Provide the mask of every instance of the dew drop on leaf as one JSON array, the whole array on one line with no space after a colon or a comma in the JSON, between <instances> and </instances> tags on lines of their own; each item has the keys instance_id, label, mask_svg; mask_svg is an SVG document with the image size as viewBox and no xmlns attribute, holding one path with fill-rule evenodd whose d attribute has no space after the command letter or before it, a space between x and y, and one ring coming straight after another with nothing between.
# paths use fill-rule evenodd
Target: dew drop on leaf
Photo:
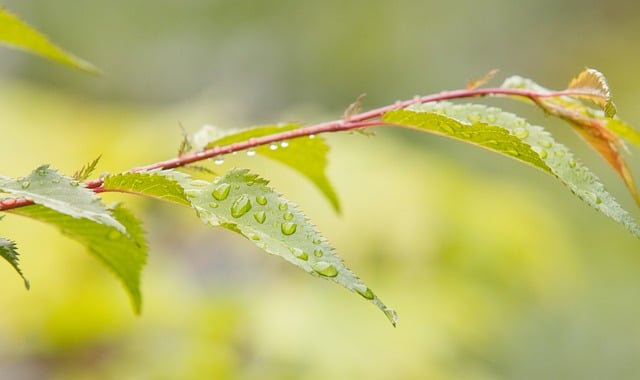
<instances>
[{"instance_id":1,"label":"dew drop on leaf","mask_svg":"<svg viewBox=\"0 0 640 380\"><path fill-rule=\"evenodd\" d=\"M541 149L539 153L539 155L542 159L546 159L548 156L548 152L546 150L542 149Z\"/></svg>"},{"instance_id":2,"label":"dew drop on leaf","mask_svg":"<svg viewBox=\"0 0 640 380\"><path fill-rule=\"evenodd\" d=\"M315 244L321 244L322 242L323 241L319 238L317 238L312 241Z\"/></svg>"},{"instance_id":3,"label":"dew drop on leaf","mask_svg":"<svg viewBox=\"0 0 640 380\"><path fill-rule=\"evenodd\" d=\"M390 308L385 308L384 311L385 315L386 315L393 325L395 327L398 321L398 317L396 311Z\"/></svg>"},{"instance_id":4,"label":"dew drop on leaf","mask_svg":"<svg viewBox=\"0 0 640 380\"><path fill-rule=\"evenodd\" d=\"M550 141L546 140L541 140L540 142L539 140L539 145L545 148L550 148L552 147L552 143Z\"/></svg>"},{"instance_id":5,"label":"dew drop on leaf","mask_svg":"<svg viewBox=\"0 0 640 380\"><path fill-rule=\"evenodd\" d=\"M280 147L285 148L289 146L289 143L287 141L283 141L280 143Z\"/></svg>"},{"instance_id":6,"label":"dew drop on leaf","mask_svg":"<svg viewBox=\"0 0 640 380\"><path fill-rule=\"evenodd\" d=\"M115 229L113 229L107 234L108 239L112 240L116 240L121 238L122 237L122 233L119 231Z\"/></svg>"},{"instance_id":7,"label":"dew drop on leaf","mask_svg":"<svg viewBox=\"0 0 640 380\"><path fill-rule=\"evenodd\" d=\"M317 250L313 250L315 251L313 252L314 256L318 257L322 257L323 255L323 251L319 249L315 249Z\"/></svg>"},{"instance_id":8,"label":"dew drop on leaf","mask_svg":"<svg viewBox=\"0 0 640 380\"><path fill-rule=\"evenodd\" d=\"M467 118L470 122L475 123L480 122L482 117L481 116L480 114L476 113L471 113Z\"/></svg>"},{"instance_id":9,"label":"dew drop on leaf","mask_svg":"<svg viewBox=\"0 0 640 380\"><path fill-rule=\"evenodd\" d=\"M196 179L191 181L190 184L195 187L204 187L209 185L209 182L208 182L204 180L200 180Z\"/></svg>"},{"instance_id":10,"label":"dew drop on leaf","mask_svg":"<svg viewBox=\"0 0 640 380\"><path fill-rule=\"evenodd\" d=\"M335 277L338 275L338 271L336 267L332 264L331 264L327 262L322 261L315 263L312 265L312 269L319 274L326 277Z\"/></svg>"},{"instance_id":11,"label":"dew drop on leaf","mask_svg":"<svg viewBox=\"0 0 640 380\"><path fill-rule=\"evenodd\" d=\"M281 232L285 235L291 235L295 233L297 229L297 224L289 222L284 222L286 223L282 223L281 228Z\"/></svg>"},{"instance_id":12,"label":"dew drop on leaf","mask_svg":"<svg viewBox=\"0 0 640 380\"><path fill-rule=\"evenodd\" d=\"M223 157L219 157L214 160L214 164L217 165L222 165L224 163L224 159Z\"/></svg>"},{"instance_id":13,"label":"dew drop on leaf","mask_svg":"<svg viewBox=\"0 0 640 380\"><path fill-rule=\"evenodd\" d=\"M373 294L372 290L364 285L358 284L357 283L354 287L355 291L360 294L360 295L366 299L370 300L374 298L374 294Z\"/></svg>"},{"instance_id":14,"label":"dew drop on leaf","mask_svg":"<svg viewBox=\"0 0 640 380\"><path fill-rule=\"evenodd\" d=\"M79 182L77 181L71 181L70 184L70 186L75 187L79 186Z\"/></svg>"},{"instance_id":15,"label":"dew drop on leaf","mask_svg":"<svg viewBox=\"0 0 640 380\"><path fill-rule=\"evenodd\" d=\"M527 138L529 136L529 132L527 129L520 127L518 127L513 130L513 135L518 138L521 139Z\"/></svg>"},{"instance_id":16,"label":"dew drop on leaf","mask_svg":"<svg viewBox=\"0 0 640 380\"><path fill-rule=\"evenodd\" d=\"M210 208L217 208L219 205L218 204L214 202L210 202L209 205Z\"/></svg>"},{"instance_id":17,"label":"dew drop on leaf","mask_svg":"<svg viewBox=\"0 0 640 380\"><path fill-rule=\"evenodd\" d=\"M490 123L495 123L497 121L497 117L495 115L491 114L490 114L488 115L487 116L487 121Z\"/></svg>"},{"instance_id":18,"label":"dew drop on leaf","mask_svg":"<svg viewBox=\"0 0 640 380\"><path fill-rule=\"evenodd\" d=\"M238 218L246 214L250 209L251 211L252 206L251 202L249 198L246 194L243 194L237 198L233 203L231 207L231 214L234 218Z\"/></svg>"},{"instance_id":19,"label":"dew drop on leaf","mask_svg":"<svg viewBox=\"0 0 640 380\"><path fill-rule=\"evenodd\" d=\"M575 160L570 160L568 163L569 167L571 168L575 168L577 164Z\"/></svg>"},{"instance_id":20,"label":"dew drop on leaf","mask_svg":"<svg viewBox=\"0 0 640 380\"><path fill-rule=\"evenodd\" d=\"M46 176L47 172L47 169L45 168L40 168L36 169L36 171L37 175L42 176Z\"/></svg>"},{"instance_id":21,"label":"dew drop on leaf","mask_svg":"<svg viewBox=\"0 0 640 380\"><path fill-rule=\"evenodd\" d=\"M289 212L286 212L283 216L284 219L288 221L293 219L294 216L293 213Z\"/></svg>"},{"instance_id":22,"label":"dew drop on leaf","mask_svg":"<svg viewBox=\"0 0 640 380\"><path fill-rule=\"evenodd\" d=\"M307 137L310 139L314 139L315 137L315 135L313 134L311 134Z\"/></svg>"},{"instance_id":23,"label":"dew drop on leaf","mask_svg":"<svg viewBox=\"0 0 640 380\"><path fill-rule=\"evenodd\" d=\"M247 150L246 153L247 156L252 157L256 155L256 151L254 150Z\"/></svg>"},{"instance_id":24,"label":"dew drop on leaf","mask_svg":"<svg viewBox=\"0 0 640 380\"><path fill-rule=\"evenodd\" d=\"M266 205L267 203L267 198L264 196L257 196L256 198L256 202L260 205Z\"/></svg>"},{"instance_id":25,"label":"dew drop on leaf","mask_svg":"<svg viewBox=\"0 0 640 380\"><path fill-rule=\"evenodd\" d=\"M259 211L253 214L254 218L258 223L262 224L265 222L266 218L266 213L263 211Z\"/></svg>"},{"instance_id":26,"label":"dew drop on leaf","mask_svg":"<svg viewBox=\"0 0 640 380\"><path fill-rule=\"evenodd\" d=\"M227 183L221 183L221 184L217 186L211 194L216 200L221 201L225 200L228 196L230 192L231 186Z\"/></svg>"},{"instance_id":27,"label":"dew drop on leaf","mask_svg":"<svg viewBox=\"0 0 640 380\"><path fill-rule=\"evenodd\" d=\"M198 196L199 195L199 191L192 189L188 189L186 190L185 191L185 195L188 197L193 198Z\"/></svg>"},{"instance_id":28,"label":"dew drop on leaf","mask_svg":"<svg viewBox=\"0 0 640 380\"><path fill-rule=\"evenodd\" d=\"M307 261L308 259L308 254L303 251L299 249L295 248L292 251L293 255L297 258L301 260Z\"/></svg>"},{"instance_id":29,"label":"dew drop on leaf","mask_svg":"<svg viewBox=\"0 0 640 380\"><path fill-rule=\"evenodd\" d=\"M282 211L286 211L288 208L288 204L285 202L283 202L279 204L279 209Z\"/></svg>"},{"instance_id":30,"label":"dew drop on leaf","mask_svg":"<svg viewBox=\"0 0 640 380\"><path fill-rule=\"evenodd\" d=\"M26 180L21 183L21 187L22 189L26 189L29 188L30 184L30 181Z\"/></svg>"},{"instance_id":31,"label":"dew drop on leaf","mask_svg":"<svg viewBox=\"0 0 640 380\"><path fill-rule=\"evenodd\" d=\"M273 151L273 150L277 150L278 149L278 145L274 143L273 143L269 145L269 149Z\"/></svg>"}]
</instances>

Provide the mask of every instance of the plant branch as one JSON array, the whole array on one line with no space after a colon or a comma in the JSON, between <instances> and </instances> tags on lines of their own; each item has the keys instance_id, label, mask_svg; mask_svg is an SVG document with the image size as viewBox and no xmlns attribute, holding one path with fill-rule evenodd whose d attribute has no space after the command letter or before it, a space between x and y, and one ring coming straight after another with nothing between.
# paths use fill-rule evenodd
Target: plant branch
<instances>
[{"instance_id":1,"label":"plant branch","mask_svg":"<svg viewBox=\"0 0 640 380\"><path fill-rule=\"evenodd\" d=\"M550 92L537 92L529 90L502 88L471 88L443 92L424 96L418 96L411 99L352 115L345 114L344 118L283 132L222 146L216 146L210 149L185 155L143 166L133 168L129 172L141 172L156 169L166 170L186 166L193 163L216 157L265 145L301 137L326 133L347 131L357 129L388 125L380 119L383 114L389 111L406 108L412 105L445 100L492 96L515 96L527 98L540 106L540 99L545 98L567 96L593 96L592 93L576 90L569 90ZM0 211L21 207L33 204L32 200L8 198L0 202ZM84 182L85 187L97 193L102 192L103 179L99 178Z\"/></svg>"}]
</instances>

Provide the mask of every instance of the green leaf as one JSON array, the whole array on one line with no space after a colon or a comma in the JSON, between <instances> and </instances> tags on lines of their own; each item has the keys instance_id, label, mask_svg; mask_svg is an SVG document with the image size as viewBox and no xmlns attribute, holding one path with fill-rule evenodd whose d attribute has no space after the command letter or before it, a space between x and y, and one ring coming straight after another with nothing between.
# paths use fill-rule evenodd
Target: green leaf
<instances>
[{"instance_id":1,"label":"green leaf","mask_svg":"<svg viewBox=\"0 0 640 380\"><path fill-rule=\"evenodd\" d=\"M622 225L634 235L640 238L640 228L627 211L623 209L595 175L575 159L572 153L564 146L556 142L549 133L541 127L528 124L525 120L510 113L504 112L497 108L480 105L457 105L447 102L436 102L415 106L408 110L391 111L383 116L384 120L393 124L445 135L473 143L533 165L555 176L583 201ZM508 138L502 133L497 133L498 128L512 137ZM520 141L515 143L512 138L516 138ZM464 128L468 128L466 135Z\"/></svg>"},{"instance_id":2,"label":"green leaf","mask_svg":"<svg viewBox=\"0 0 640 380\"><path fill-rule=\"evenodd\" d=\"M65 51L51 42L42 34L24 22L17 16L9 12L0 5L0 42L12 47L30 52L92 74L97 74L101 71L90 63Z\"/></svg>"},{"instance_id":3,"label":"green leaf","mask_svg":"<svg viewBox=\"0 0 640 380\"><path fill-rule=\"evenodd\" d=\"M30 287L29 281L27 279L23 274L19 267L18 258L19 254L17 250L16 246L14 242L0 237L0 257L4 258L16 271L22 278L24 282L25 288L28 290Z\"/></svg>"},{"instance_id":4,"label":"green leaf","mask_svg":"<svg viewBox=\"0 0 640 380\"><path fill-rule=\"evenodd\" d=\"M118 221L126 227L127 234L122 233L119 229L86 219L78 219L40 205L32 205L11 210L10 212L32 218L58 227L62 233L81 244L93 255L113 271L122 282L130 297L135 312L139 313L141 309L140 274L146 260L147 248L140 221L127 210L117 204L112 210L113 214Z\"/></svg>"},{"instance_id":5,"label":"green leaf","mask_svg":"<svg viewBox=\"0 0 640 380\"><path fill-rule=\"evenodd\" d=\"M116 228L122 232L126 232L124 226L116 220L104 206L98 196L84 187L77 181L61 175L47 165L39 167L26 177L15 179L0 176L0 191L29 199L36 203L76 218L84 218Z\"/></svg>"},{"instance_id":6,"label":"green leaf","mask_svg":"<svg viewBox=\"0 0 640 380\"><path fill-rule=\"evenodd\" d=\"M325 173L327 165L327 155L329 147L321 136L311 136L298 138L267 146L259 146L254 151L261 155L278 161L299 172L316 185L329 201L335 210L339 213L340 209L338 198ZM284 124L280 125L268 125L255 127L238 131L229 132L210 126L206 126L194 135L192 144L196 150L207 149L217 146L223 146L238 142L300 128L299 124Z\"/></svg>"},{"instance_id":7,"label":"green leaf","mask_svg":"<svg viewBox=\"0 0 640 380\"><path fill-rule=\"evenodd\" d=\"M453 113L460 114L460 110L469 109L476 106L455 106L451 103L445 102L435 102L419 106L415 106L405 110L397 110L388 112L383 115L383 121L402 126L416 129L457 139L495 151L534 166L544 171L551 172L544 160L531 146L521 139L530 133L530 128L524 120L517 118L513 115L499 112L499 110L490 108L486 109L477 108L460 118L449 116ZM492 115L492 123L483 122L487 118L482 114L488 112ZM509 125L512 132L504 126ZM499 115L502 119L498 120Z\"/></svg>"},{"instance_id":8,"label":"green leaf","mask_svg":"<svg viewBox=\"0 0 640 380\"><path fill-rule=\"evenodd\" d=\"M296 205L284 199L268 186L268 181L250 173L245 169L233 169L213 182L204 186L186 184L185 190L197 214L204 222L213 226L221 226L243 235L256 245L267 252L281 257L298 267L315 276L331 280L356 293L375 304L395 325L397 317L394 311L386 307L378 297L347 268L341 258L334 252L334 248L317 232L312 224Z\"/></svg>"},{"instance_id":9,"label":"green leaf","mask_svg":"<svg viewBox=\"0 0 640 380\"><path fill-rule=\"evenodd\" d=\"M173 202L188 206L192 206L185 194L182 185L178 182L188 180L188 175L173 171L166 171L154 170L156 171L129 173L123 173L115 175L109 175L104 178L103 188L106 190L133 193L140 194L155 198Z\"/></svg>"}]
</instances>

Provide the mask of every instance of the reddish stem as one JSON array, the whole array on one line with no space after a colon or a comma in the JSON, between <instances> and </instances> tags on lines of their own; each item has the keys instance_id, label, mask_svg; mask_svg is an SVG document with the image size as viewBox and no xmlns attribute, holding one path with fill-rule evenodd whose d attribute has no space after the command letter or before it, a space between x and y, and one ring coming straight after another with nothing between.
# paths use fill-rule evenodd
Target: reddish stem
<instances>
[{"instance_id":1,"label":"reddish stem","mask_svg":"<svg viewBox=\"0 0 640 380\"><path fill-rule=\"evenodd\" d=\"M528 98L537 103L540 98L567 96L593 96L593 94L582 91L568 90L543 93L527 90L504 88L476 88L449 91L414 98L346 117L347 118L326 122L297 129L256 138L223 146L216 146L210 149L131 169L130 172L139 172L157 169L166 170L185 166L197 162L219 156L291 139L312 135L386 125L380 118L386 112L399 109L403 109L412 105L444 100L490 96L518 96ZM18 199L10 198L0 202L0 211L21 207L33 204L30 200L22 198ZM97 193L106 191L100 187L104 184L102 179L95 179L84 182L85 187Z\"/></svg>"}]
</instances>

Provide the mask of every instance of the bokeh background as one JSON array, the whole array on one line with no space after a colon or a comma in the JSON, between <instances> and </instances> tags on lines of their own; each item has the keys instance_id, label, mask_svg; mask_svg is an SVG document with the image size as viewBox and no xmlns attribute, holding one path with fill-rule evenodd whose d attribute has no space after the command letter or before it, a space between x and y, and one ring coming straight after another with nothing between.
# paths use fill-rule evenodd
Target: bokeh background
<instances>
[{"instance_id":1,"label":"bokeh background","mask_svg":"<svg viewBox=\"0 0 640 380\"><path fill-rule=\"evenodd\" d=\"M315 188L294 172L260 157L228 159L225 167L248 166L271 179L273 185L303 207L351 267L401 316L396 329L372 305L328 282L316 280L279 259L264 254L233 233L203 226L187 209L110 193L108 201L124 201L144 220L150 243L150 258L143 274L144 312L134 317L125 293L113 276L77 245L48 226L10 215L2 220L1 236L18 241L23 268L33 285L28 293L9 265L0 265L0 379L636 379L640 374L640 243L621 227L580 202L550 176L496 154L433 136L381 128L374 137L351 134L326 136L331 146L329 174L340 196L344 212L337 216ZM458 87L499 67L496 84L511 73L527 76L550 88L560 88L587 65L606 73L622 118L640 126L640 76L636 73L640 56L640 3L628 1L525 1L325 0L321 1L201 0L151 0L98 2L5 0L1 2L66 48L98 65L105 74L96 78L14 50L0 49L0 153L3 175L22 176L44 162L69 174L102 153L99 171L116 172L175 156L184 129L192 133L205 123L234 128L279 121L314 122L335 119L359 94L366 93L365 108ZM635 216L640 216L618 177L566 126L513 101L490 101L546 126L592 168ZM630 165L639 174L638 149L631 148Z\"/></svg>"}]
</instances>

